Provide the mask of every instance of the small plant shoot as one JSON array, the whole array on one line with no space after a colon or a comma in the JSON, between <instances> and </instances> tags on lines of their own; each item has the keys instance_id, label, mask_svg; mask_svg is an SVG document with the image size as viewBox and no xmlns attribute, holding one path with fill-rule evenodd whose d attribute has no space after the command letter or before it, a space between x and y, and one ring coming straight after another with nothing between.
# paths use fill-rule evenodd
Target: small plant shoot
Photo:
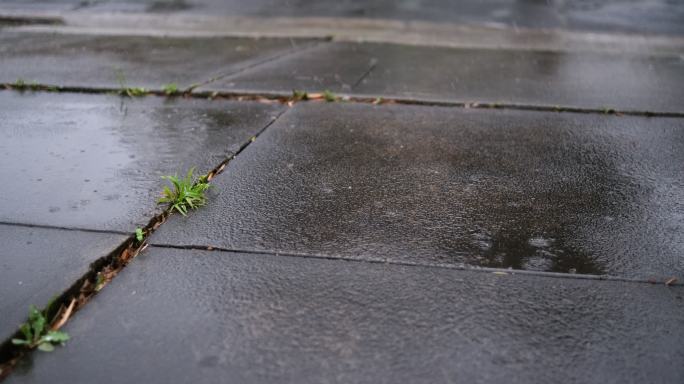
<instances>
[{"instance_id":1,"label":"small plant shoot","mask_svg":"<svg viewBox=\"0 0 684 384\"><path fill-rule=\"evenodd\" d=\"M195 209L206 204L206 198L205 193L210 187L205 177L195 178L193 174L195 168L191 168L183 179L176 176L163 176L162 178L169 181L172 188L165 186L163 192L163 197L158 200L158 203L167 203L171 205L171 211L175 210L186 217L188 209Z\"/></svg>"},{"instance_id":2,"label":"small plant shoot","mask_svg":"<svg viewBox=\"0 0 684 384\"><path fill-rule=\"evenodd\" d=\"M164 93L168 96L170 96L174 95L178 93L178 87L176 83L171 83L167 84L164 84L162 88Z\"/></svg>"},{"instance_id":3,"label":"small plant shoot","mask_svg":"<svg viewBox=\"0 0 684 384\"><path fill-rule=\"evenodd\" d=\"M136 239L138 243L142 243L143 239L144 241L144 236L145 236L142 228L136 228L135 233Z\"/></svg>"},{"instance_id":4,"label":"small plant shoot","mask_svg":"<svg viewBox=\"0 0 684 384\"><path fill-rule=\"evenodd\" d=\"M306 91L300 90L293 90L293 95L292 97L295 101L308 100L308 95Z\"/></svg>"},{"instance_id":5,"label":"small plant shoot","mask_svg":"<svg viewBox=\"0 0 684 384\"><path fill-rule=\"evenodd\" d=\"M28 321L20 326L20 330L24 338L14 338L11 340L14 345L24 346L28 348L36 348L42 351L49 352L54 350L54 344L62 345L70 339L67 333L55 330L51 330L47 318L47 312L50 306L43 312L39 311L36 307L31 305L29 311Z\"/></svg>"},{"instance_id":6,"label":"small plant shoot","mask_svg":"<svg viewBox=\"0 0 684 384\"><path fill-rule=\"evenodd\" d=\"M145 96L148 92L147 88L139 87L128 87L126 84L126 78L122 70L116 70L116 77L119 84L119 88L118 94L122 96L135 97Z\"/></svg>"},{"instance_id":7,"label":"small plant shoot","mask_svg":"<svg viewBox=\"0 0 684 384\"><path fill-rule=\"evenodd\" d=\"M338 97L332 92L328 90L325 90L323 93L323 97L325 101L329 102L333 102L337 101Z\"/></svg>"}]
</instances>

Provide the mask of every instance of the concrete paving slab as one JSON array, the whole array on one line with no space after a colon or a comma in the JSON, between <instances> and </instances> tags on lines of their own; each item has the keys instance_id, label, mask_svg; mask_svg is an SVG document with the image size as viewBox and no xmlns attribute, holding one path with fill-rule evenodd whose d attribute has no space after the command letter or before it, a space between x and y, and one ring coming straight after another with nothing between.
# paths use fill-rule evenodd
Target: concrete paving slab
<instances>
[{"instance_id":1,"label":"concrete paving slab","mask_svg":"<svg viewBox=\"0 0 684 384\"><path fill-rule=\"evenodd\" d=\"M632 117L546 112L312 102L298 105L282 116L215 179L216 193L208 208L185 219L171 218L151 240L157 244L210 246L235 250L252 250L417 263L456 264L519 269L663 279L673 276L684 277L684 172L684 119Z\"/></svg>"},{"instance_id":2,"label":"concrete paving slab","mask_svg":"<svg viewBox=\"0 0 684 384\"><path fill-rule=\"evenodd\" d=\"M10 375L8 383L72 383L85 381L103 383L235 382L246 383L395 383L400 382L423 383L675 383L684 380L684 309L682 288L633 283L496 274L481 272L266 255L150 248L126 269L65 327L72 338L66 347L50 354L33 353L33 366Z\"/></svg>"},{"instance_id":3,"label":"concrete paving slab","mask_svg":"<svg viewBox=\"0 0 684 384\"><path fill-rule=\"evenodd\" d=\"M684 92L679 85L684 82L684 61L680 55L666 56L634 55L587 52L544 52L505 50L421 47L368 43L338 43L327 45L253 68L247 71L207 85L199 89L210 90L231 90L235 89L288 92L294 89L317 91L328 90L362 95L470 102L525 104L548 106L565 106L600 109L606 108L658 112L684 112Z\"/></svg>"},{"instance_id":4,"label":"concrete paving slab","mask_svg":"<svg viewBox=\"0 0 684 384\"><path fill-rule=\"evenodd\" d=\"M30 304L43 308L53 296L58 296L89 271L90 264L112 252L127 239L125 235L15 226L0 224L0 242L3 246L0 252L0 293L0 343L12 336L26 319Z\"/></svg>"},{"instance_id":5,"label":"concrete paving slab","mask_svg":"<svg viewBox=\"0 0 684 384\"><path fill-rule=\"evenodd\" d=\"M372 2L361 0L319 0L315 2L305 1L254 0L247 2L240 0L107 0L98 1L66 0L51 1L43 0L3 0L0 9L49 9L58 8L75 9L91 12L140 12L189 14L240 15L271 17L320 17L382 19L405 21L417 20L441 23L480 24L502 27L541 28L657 34L684 34L684 27L681 22L684 17L684 5L679 2L664 0L649 0L636 2L628 0L593 0L580 2L497 0L483 2L478 0L376 0Z\"/></svg>"},{"instance_id":6,"label":"concrete paving slab","mask_svg":"<svg viewBox=\"0 0 684 384\"><path fill-rule=\"evenodd\" d=\"M248 102L213 101L193 99L150 97L133 99L101 95L47 93L23 93L6 91L0 93L0 172L5 180L17 181L1 183L0 187L3 203L0 209L0 221L77 228L98 229L131 232L138 226L145 224L160 210L155 204L164 183L160 176L185 172L194 165L200 175L217 166L266 125L282 110L282 106Z\"/></svg>"},{"instance_id":7,"label":"concrete paving slab","mask_svg":"<svg viewBox=\"0 0 684 384\"><path fill-rule=\"evenodd\" d=\"M97 36L38 33L19 33L11 31L1 31L0 40L0 67L4 68L0 75L0 82L12 83L21 78L27 82L76 87L96 87L119 88L122 77L126 86L161 89L163 84L176 83L180 90L223 74L232 73L310 45L313 40L286 39L218 38L174 38L134 36Z\"/></svg>"},{"instance_id":8,"label":"concrete paving slab","mask_svg":"<svg viewBox=\"0 0 684 384\"><path fill-rule=\"evenodd\" d=\"M313 92L320 92L326 89L335 92L351 93L353 87L358 84L376 63L376 59L367 51L368 46L364 44L353 44L336 43L327 45L326 49L315 49L280 60L265 64L246 72L242 75L229 76L198 88L198 90L224 91L237 90L289 92L295 89Z\"/></svg>"}]
</instances>

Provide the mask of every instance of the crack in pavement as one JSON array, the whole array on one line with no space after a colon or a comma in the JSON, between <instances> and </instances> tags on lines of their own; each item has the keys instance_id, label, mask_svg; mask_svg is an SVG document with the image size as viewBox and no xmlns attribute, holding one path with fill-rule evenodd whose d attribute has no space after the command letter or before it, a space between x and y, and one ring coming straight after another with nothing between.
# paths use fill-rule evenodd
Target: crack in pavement
<instances>
[{"instance_id":1,"label":"crack in pavement","mask_svg":"<svg viewBox=\"0 0 684 384\"><path fill-rule=\"evenodd\" d=\"M352 91L365 79L369 76L372 71L376 68L378 61L378 60L374 58L369 62L369 67L361 76L351 87Z\"/></svg>"},{"instance_id":2,"label":"crack in pavement","mask_svg":"<svg viewBox=\"0 0 684 384\"><path fill-rule=\"evenodd\" d=\"M596 281L612 281L656 285L663 284L667 286L684 286L684 283L675 282L667 284L650 280L606 275L574 274L565 273L496 268L470 266L465 264L456 265L452 264L424 263L391 260L382 258L364 257L357 258L345 256L341 256L325 255L313 253L303 253L287 251L251 249L226 248L207 245L179 245L158 243L150 244L151 247L156 248L176 249L185 250L197 250L214 252L237 253L245 253L249 254L319 259L377 264L384 264L417 267L448 269L463 271L502 274L535 276L565 279L598 280Z\"/></svg>"},{"instance_id":3,"label":"crack in pavement","mask_svg":"<svg viewBox=\"0 0 684 384\"><path fill-rule=\"evenodd\" d=\"M124 268L140 253L144 251L149 244L147 240L168 218L172 213L172 207L167 207L163 212L151 218L147 225L143 227L144 238L142 242L137 241L135 234L125 233L130 236L107 255L92 262L88 271L74 282L70 287L58 295L50 308L58 308L55 313L49 314L48 318L52 321L60 316L60 310L75 301L75 306L67 318L63 320L62 325L68 322L76 312L80 310ZM32 349L27 350L16 346L11 343L11 338L21 336L19 329L8 340L0 340L0 382L11 373L18 362L27 354L33 353ZM211 181L215 176L221 173L226 166L284 114L290 109L283 110L267 123L253 136L244 142L236 152L225 159L214 168L206 174L207 181ZM17 224L21 226L55 228L51 226L38 226L26 224ZM12 223L0 223L0 225L16 225ZM100 276L105 277L102 282L97 281ZM109 231L101 231L93 230L89 232L102 232L109 233Z\"/></svg>"},{"instance_id":4,"label":"crack in pavement","mask_svg":"<svg viewBox=\"0 0 684 384\"><path fill-rule=\"evenodd\" d=\"M657 112L645 110L626 110L610 108L591 108L557 105L501 103L470 101L454 101L406 98L391 96L337 93L343 102L365 104L392 104L439 107L486 109L519 110L523 111L589 114L597 114L611 116L635 116L657 118L684 118L684 112ZM227 91L195 91L170 95L166 94L162 88L147 90L146 94L131 98L148 96L171 97L183 96L188 98L211 99L221 99L247 101L255 101L270 100L280 102L284 104L292 102L318 102L318 99L300 100L294 97L291 93L243 90ZM34 84L19 87L12 83L0 83L0 91L36 92L102 94L119 94L121 88L108 87L62 86L43 84Z\"/></svg>"},{"instance_id":5,"label":"crack in pavement","mask_svg":"<svg viewBox=\"0 0 684 384\"><path fill-rule=\"evenodd\" d=\"M66 227L50 225L42 224L37 224L16 222L0 221L0 226L10 226L32 228L50 229L72 231L91 233L113 234L124 235L130 235L130 233L122 231L101 229L95 229L79 227Z\"/></svg>"},{"instance_id":6,"label":"crack in pavement","mask_svg":"<svg viewBox=\"0 0 684 384\"><path fill-rule=\"evenodd\" d=\"M292 38L289 38L292 48L284 53L277 53L271 56L252 62L241 68L236 69L235 71L216 76L208 79L208 80L194 84L187 88L184 92L191 92L196 88L204 86L220 80L226 80L254 69L266 64L272 63L290 56L297 54L329 44L330 40L328 39L316 44L305 45L301 47L297 47Z\"/></svg>"}]
</instances>

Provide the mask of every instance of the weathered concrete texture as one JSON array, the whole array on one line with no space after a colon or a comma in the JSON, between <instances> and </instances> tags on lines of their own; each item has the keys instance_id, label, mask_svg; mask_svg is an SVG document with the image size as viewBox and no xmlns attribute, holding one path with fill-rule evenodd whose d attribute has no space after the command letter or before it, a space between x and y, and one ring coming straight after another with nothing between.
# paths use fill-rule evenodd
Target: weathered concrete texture
<instances>
[{"instance_id":1,"label":"weathered concrete texture","mask_svg":"<svg viewBox=\"0 0 684 384\"><path fill-rule=\"evenodd\" d=\"M98 36L21 33L3 31L0 35L0 82L12 83L21 77L24 81L63 86L120 88L122 80L127 87L143 87L159 89L166 83L176 83L180 89L209 80L214 77L231 73L309 45L312 40L229 38L174 38L127 36Z\"/></svg>"},{"instance_id":2,"label":"weathered concrete texture","mask_svg":"<svg viewBox=\"0 0 684 384\"><path fill-rule=\"evenodd\" d=\"M325 49L317 48L291 56L287 58L271 62L237 75L227 77L198 88L200 90L224 91L229 90L245 90L290 92L294 89L315 92L321 92L326 89L336 92L351 93L353 87L359 83L375 64L376 59L368 49L368 44L355 44L335 43L326 45Z\"/></svg>"},{"instance_id":3,"label":"weathered concrete texture","mask_svg":"<svg viewBox=\"0 0 684 384\"><path fill-rule=\"evenodd\" d=\"M229 249L259 250L431 263L463 263L481 266L664 279L672 275L684 277L684 172L684 121L680 119L621 117L599 115L400 106L377 106L337 103L301 103L285 114L237 158L216 181L211 208L185 219L171 218L151 240L157 244L207 245Z\"/></svg>"},{"instance_id":4,"label":"weathered concrete texture","mask_svg":"<svg viewBox=\"0 0 684 384\"><path fill-rule=\"evenodd\" d=\"M159 249L152 247L129 266L65 327L73 338L64 349L52 354L34 354L33 368L10 376L9 383L79 383L84 381L102 383L210 383L221 382L258 383L408 383L672 383L684 381L684 309L682 288L630 283L509 275L438 268L416 267L266 255Z\"/></svg>"},{"instance_id":5,"label":"weathered concrete texture","mask_svg":"<svg viewBox=\"0 0 684 384\"><path fill-rule=\"evenodd\" d=\"M576 53L422 47L415 47L386 44L335 43L330 44L257 67L237 75L210 84L200 89L211 90L225 90L238 89L288 92L294 88L312 91L329 90L364 95L472 102L527 104L550 106L557 105L601 109L607 108L659 112L684 112L684 90L678 85L684 82L684 62L680 56L650 56L591 53Z\"/></svg>"},{"instance_id":6,"label":"weathered concrete texture","mask_svg":"<svg viewBox=\"0 0 684 384\"><path fill-rule=\"evenodd\" d=\"M670 34L684 34L684 6L681 2L664 0L631 1L627 0L593 0L577 2L549 1L492 0L488 1L474 0L377 0L370 2L366 0L319 0L314 2L298 0L287 1L275 0L123 0L86 1L80 0L3 0L0 9L76 9L94 12L112 11L170 13L196 13L218 15L284 16L300 17L305 16L322 17L383 19L495 25L500 26L538 28L561 28L585 30Z\"/></svg>"},{"instance_id":7,"label":"weathered concrete texture","mask_svg":"<svg viewBox=\"0 0 684 384\"><path fill-rule=\"evenodd\" d=\"M3 204L0 210L0 221L132 232L136 225L145 224L160 209L155 204L164 183L160 176L183 172L196 165L198 175L211 170L234 153L255 134L270 122L282 110L282 106L248 102L234 102L150 97L133 99L97 95L0 92L0 172L6 181L0 185Z\"/></svg>"},{"instance_id":8,"label":"weathered concrete texture","mask_svg":"<svg viewBox=\"0 0 684 384\"><path fill-rule=\"evenodd\" d=\"M51 298L60 294L66 290L89 270L89 265L98 259L106 256L124 242L126 236L115 234L91 233L76 231L22 227L0 224L0 242L2 246L0 253L0 315L0 343L12 336L26 319L30 304L43 308Z\"/></svg>"}]
</instances>

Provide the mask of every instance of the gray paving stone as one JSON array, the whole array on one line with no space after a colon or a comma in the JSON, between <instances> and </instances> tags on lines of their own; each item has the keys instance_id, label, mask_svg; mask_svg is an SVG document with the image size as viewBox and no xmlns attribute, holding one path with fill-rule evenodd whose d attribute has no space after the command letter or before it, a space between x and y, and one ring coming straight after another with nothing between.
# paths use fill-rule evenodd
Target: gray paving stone
<instances>
[{"instance_id":1,"label":"gray paving stone","mask_svg":"<svg viewBox=\"0 0 684 384\"><path fill-rule=\"evenodd\" d=\"M364 259L383 259L421 263L467 264L479 266L665 279L671 276L684 277L684 219L682 203L684 199L684 119L627 117L585 114L451 108L310 102L298 105L285 114L238 157L215 182L215 196L206 209L187 218L172 217L151 239L158 244L214 246L222 249L255 250Z\"/></svg>"},{"instance_id":2,"label":"gray paving stone","mask_svg":"<svg viewBox=\"0 0 684 384\"><path fill-rule=\"evenodd\" d=\"M0 252L0 293L0 343L12 336L26 319L30 304L43 308L51 298L60 294L66 290L81 277L88 272L90 264L107 255L127 239L124 235L52 229L21 227L0 224L0 242L3 246Z\"/></svg>"},{"instance_id":3,"label":"gray paving stone","mask_svg":"<svg viewBox=\"0 0 684 384\"><path fill-rule=\"evenodd\" d=\"M43 33L20 33L3 30L0 34L0 82L12 83L20 78L28 82L34 81L45 84L81 87L101 87L120 88L120 76L124 78L126 86L160 89L163 84L176 83L182 90L193 84L206 81L216 76L231 73L311 44L312 40L231 38L177 38L165 37L64 35Z\"/></svg>"},{"instance_id":4,"label":"gray paving stone","mask_svg":"<svg viewBox=\"0 0 684 384\"><path fill-rule=\"evenodd\" d=\"M132 232L137 225L146 224L159 209L155 204L164 183L162 175L182 173L194 165L201 174L212 169L229 156L280 113L282 106L256 103L178 99L151 97L131 99L108 96L73 94L25 93L0 91L0 173L5 181L0 186L3 203L0 209L0 221L78 228L113 230Z\"/></svg>"},{"instance_id":5,"label":"gray paving stone","mask_svg":"<svg viewBox=\"0 0 684 384\"><path fill-rule=\"evenodd\" d=\"M327 45L260 66L200 88L206 90L229 90L236 89L289 92L293 89L320 91L327 89L338 92L366 95L452 101L527 104L549 106L565 106L602 109L608 108L657 112L684 112L684 92L679 85L684 81L684 61L678 56L623 55L606 53L576 53L422 47L415 47L386 44L335 43Z\"/></svg>"},{"instance_id":6,"label":"gray paving stone","mask_svg":"<svg viewBox=\"0 0 684 384\"><path fill-rule=\"evenodd\" d=\"M150 248L127 268L65 327L73 338L66 347L50 354L34 353L33 367L11 375L8 383L74 383L87 381L101 383L204 383L227 382L254 383L395 383L400 382L423 383L672 383L684 381L684 311L682 287L604 281L495 274L482 272L266 255L160 249Z\"/></svg>"},{"instance_id":7,"label":"gray paving stone","mask_svg":"<svg viewBox=\"0 0 684 384\"><path fill-rule=\"evenodd\" d=\"M265 64L239 75L227 77L198 88L200 90L222 91L231 90L269 91L290 92L294 89L312 92L321 92L326 89L336 92L350 93L353 86L360 82L375 63L374 58L367 50L368 46L364 44L355 44L335 43L326 45L325 49L318 48L280 60Z\"/></svg>"},{"instance_id":8,"label":"gray paving stone","mask_svg":"<svg viewBox=\"0 0 684 384\"><path fill-rule=\"evenodd\" d=\"M225 15L241 15L275 17L324 17L411 20L535 28L559 28L577 30L671 34L683 34L684 5L680 2L664 0L633 1L625 0L594 0L577 2L500 0L489 1L471 0L377 0L370 2L363 0L319 0L315 2L304 1L254 0L248 2L241 0L112 0L94 1L72 0L3 0L0 9L80 9L92 12L144 12Z\"/></svg>"}]
</instances>

